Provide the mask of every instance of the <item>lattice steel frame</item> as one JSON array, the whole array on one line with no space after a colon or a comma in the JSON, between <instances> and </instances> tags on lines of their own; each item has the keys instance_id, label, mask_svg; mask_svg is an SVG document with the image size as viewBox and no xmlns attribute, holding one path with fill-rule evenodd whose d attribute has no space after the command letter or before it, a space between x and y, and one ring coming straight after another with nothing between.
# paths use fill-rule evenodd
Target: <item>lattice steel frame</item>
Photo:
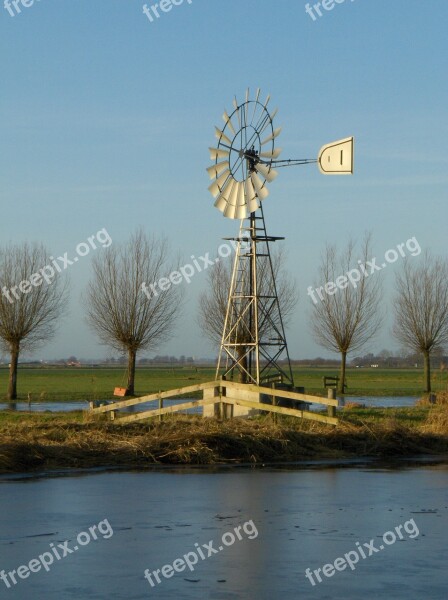
<instances>
[{"instance_id":1,"label":"lattice steel frame","mask_svg":"<svg viewBox=\"0 0 448 600\"><path fill-rule=\"evenodd\" d=\"M235 371L243 382L260 385L275 381L293 385L292 372L270 249L270 244L284 238L267 236L263 208L251 213L249 218L241 221L239 236L234 239L237 243L229 293L225 320L216 373L217 378L221 375L228 379L235 377ZM278 363L282 358L287 360L283 367Z\"/></svg>"}]
</instances>

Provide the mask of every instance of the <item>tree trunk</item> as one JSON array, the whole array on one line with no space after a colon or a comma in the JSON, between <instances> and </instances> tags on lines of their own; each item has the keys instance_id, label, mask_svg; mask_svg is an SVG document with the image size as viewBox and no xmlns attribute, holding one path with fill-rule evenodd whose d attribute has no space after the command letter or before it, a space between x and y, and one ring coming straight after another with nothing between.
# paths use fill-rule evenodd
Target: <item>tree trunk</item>
<instances>
[{"instance_id":1,"label":"tree trunk","mask_svg":"<svg viewBox=\"0 0 448 600\"><path fill-rule=\"evenodd\" d=\"M339 380L338 389L338 393L344 394L345 392L346 370L346 362L347 352L341 352L340 378Z\"/></svg>"},{"instance_id":2,"label":"tree trunk","mask_svg":"<svg viewBox=\"0 0 448 600\"><path fill-rule=\"evenodd\" d=\"M17 400L17 375L19 354L20 350L19 345L15 344L11 348L11 354L9 376L8 388L7 397L8 401Z\"/></svg>"},{"instance_id":3,"label":"tree trunk","mask_svg":"<svg viewBox=\"0 0 448 600\"><path fill-rule=\"evenodd\" d=\"M128 379L127 384L126 395L134 395L135 370L136 362L136 351L132 349L128 349Z\"/></svg>"},{"instance_id":4,"label":"tree trunk","mask_svg":"<svg viewBox=\"0 0 448 600\"><path fill-rule=\"evenodd\" d=\"M429 351L425 351L423 352L424 362L424 373L425 391L428 393L432 392L431 391L431 378L430 357L430 353Z\"/></svg>"}]
</instances>

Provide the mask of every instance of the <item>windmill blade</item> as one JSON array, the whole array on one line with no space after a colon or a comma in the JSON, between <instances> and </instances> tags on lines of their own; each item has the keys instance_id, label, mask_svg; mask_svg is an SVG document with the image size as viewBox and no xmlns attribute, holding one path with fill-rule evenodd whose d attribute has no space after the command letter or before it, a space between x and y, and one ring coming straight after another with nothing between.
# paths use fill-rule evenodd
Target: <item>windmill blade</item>
<instances>
[{"instance_id":1,"label":"windmill blade","mask_svg":"<svg viewBox=\"0 0 448 600\"><path fill-rule=\"evenodd\" d=\"M239 193L239 189L241 185L241 183L234 180L234 184L230 193L231 194L227 194L228 198L228 203L236 206L237 204Z\"/></svg>"},{"instance_id":2,"label":"windmill blade","mask_svg":"<svg viewBox=\"0 0 448 600\"><path fill-rule=\"evenodd\" d=\"M260 136L265 130L266 130L268 126L272 124L275 117L278 111L278 108L276 108L273 113L269 115L265 115L265 116L264 120L259 124L258 132Z\"/></svg>"},{"instance_id":3,"label":"windmill blade","mask_svg":"<svg viewBox=\"0 0 448 600\"><path fill-rule=\"evenodd\" d=\"M230 151L226 149L222 148L213 148L209 147L210 155L210 159L212 160L216 160L219 158L226 158L230 155Z\"/></svg>"},{"instance_id":4,"label":"windmill blade","mask_svg":"<svg viewBox=\"0 0 448 600\"><path fill-rule=\"evenodd\" d=\"M269 192L267 188L263 183L259 176L255 172L251 172L251 179L255 190L257 195L260 200L264 200L269 194Z\"/></svg>"},{"instance_id":5,"label":"windmill blade","mask_svg":"<svg viewBox=\"0 0 448 600\"><path fill-rule=\"evenodd\" d=\"M242 127L241 126L240 109L239 108L236 96L235 97L233 101L233 105L235 109L235 112L237 116L238 123L238 127Z\"/></svg>"},{"instance_id":6,"label":"windmill blade","mask_svg":"<svg viewBox=\"0 0 448 600\"><path fill-rule=\"evenodd\" d=\"M272 122L268 115L265 115L263 119L258 125L257 130L258 128L258 135L261 136L266 130L270 126L272 126Z\"/></svg>"},{"instance_id":7,"label":"windmill blade","mask_svg":"<svg viewBox=\"0 0 448 600\"><path fill-rule=\"evenodd\" d=\"M254 108L251 123L252 123L255 117L258 105L258 103L261 91L260 88L257 88L256 97L255 96Z\"/></svg>"},{"instance_id":8,"label":"windmill blade","mask_svg":"<svg viewBox=\"0 0 448 600\"><path fill-rule=\"evenodd\" d=\"M224 183L225 183L230 174L230 170L226 169L208 188L211 194L216 197L222 191L224 187Z\"/></svg>"},{"instance_id":9,"label":"windmill blade","mask_svg":"<svg viewBox=\"0 0 448 600\"><path fill-rule=\"evenodd\" d=\"M224 216L231 219L235 219L236 218L235 216L237 208L235 205L228 204L223 212L223 214Z\"/></svg>"},{"instance_id":10,"label":"windmill blade","mask_svg":"<svg viewBox=\"0 0 448 600\"><path fill-rule=\"evenodd\" d=\"M248 203L253 200L256 196L256 191L252 182L251 178L248 178L245 182L245 189L246 203Z\"/></svg>"},{"instance_id":11,"label":"windmill blade","mask_svg":"<svg viewBox=\"0 0 448 600\"><path fill-rule=\"evenodd\" d=\"M236 133L234 127L228 114L227 113L225 110L222 117L225 123L229 128L233 135Z\"/></svg>"},{"instance_id":12,"label":"windmill blade","mask_svg":"<svg viewBox=\"0 0 448 600\"><path fill-rule=\"evenodd\" d=\"M221 196L220 195L216 201L215 200L214 206L219 210L222 212L224 212L225 208L227 207L228 203L225 197Z\"/></svg>"},{"instance_id":13,"label":"windmill blade","mask_svg":"<svg viewBox=\"0 0 448 600\"><path fill-rule=\"evenodd\" d=\"M248 87L246 91L245 111L245 122L247 125L248 121L249 103L249 95L250 91Z\"/></svg>"},{"instance_id":14,"label":"windmill blade","mask_svg":"<svg viewBox=\"0 0 448 600\"><path fill-rule=\"evenodd\" d=\"M275 129L273 133L261 142L261 146L262 146L278 137L279 134L281 133L282 129L280 126L279 128Z\"/></svg>"},{"instance_id":15,"label":"windmill blade","mask_svg":"<svg viewBox=\"0 0 448 600\"><path fill-rule=\"evenodd\" d=\"M240 109L238 106L235 112L237 116L238 125L238 129L242 128L241 127L241 120Z\"/></svg>"},{"instance_id":16,"label":"windmill blade","mask_svg":"<svg viewBox=\"0 0 448 600\"><path fill-rule=\"evenodd\" d=\"M229 202L229 198L232 196L233 189L236 185L237 182L232 178L227 181L227 182L213 205L217 208L222 212L224 211Z\"/></svg>"},{"instance_id":17,"label":"windmill blade","mask_svg":"<svg viewBox=\"0 0 448 600\"><path fill-rule=\"evenodd\" d=\"M223 141L230 146L232 145L232 143L230 139L217 127L215 127L215 136L219 141Z\"/></svg>"},{"instance_id":18,"label":"windmill blade","mask_svg":"<svg viewBox=\"0 0 448 600\"><path fill-rule=\"evenodd\" d=\"M248 207L250 213L253 213L257 211L260 205L258 199L255 197L249 202Z\"/></svg>"},{"instance_id":19,"label":"windmill blade","mask_svg":"<svg viewBox=\"0 0 448 600\"><path fill-rule=\"evenodd\" d=\"M251 178L248 178L245 183L246 195L246 200L250 214L254 212L259 208L259 204L254 186Z\"/></svg>"},{"instance_id":20,"label":"windmill blade","mask_svg":"<svg viewBox=\"0 0 448 600\"><path fill-rule=\"evenodd\" d=\"M264 104L264 106L265 110L267 106L271 98L271 97L272 96L268 95Z\"/></svg>"},{"instance_id":21,"label":"windmill blade","mask_svg":"<svg viewBox=\"0 0 448 600\"><path fill-rule=\"evenodd\" d=\"M215 164L210 167L206 169L209 175L210 179L213 179L218 177L221 172L225 169L229 169L229 161L223 161L223 162Z\"/></svg>"},{"instance_id":22,"label":"windmill blade","mask_svg":"<svg viewBox=\"0 0 448 600\"><path fill-rule=\"evenodd\" d=\"M222 211L224 216L228 218L234 219L237 209L237 205L240 194L241 183L233 180L232 188L230 193L226 192L225 196L227 196L227 200L225 205Z\"/></svg>"},{"instance_id":23,"label":"windmill blade","mask_svg":"<svg viewBox=\"0 0 448 600\"><path fill-rule=\"evenodd\" d=\"M278 172L273 169L269 166L260 163L256 165L256 167L257 171L262 174L266 181L270 182L274 181L277 176L278 176Z\"/></svg>"},{"instance_id":24,"label":"windmill blade","mask_svg":"<svg viewBox=\"0 0 448 600\"><path fill-rule=\"evenodd\" d=\"M278 158L282 151L282 149L281 148L277 148L272 151L262 152L259 156L263 158L272 159L276 159Z\"/></svg>"},{"instance_id":25,"label":"windmill blade","mask_svg":"<svg viewBox=\"0 0 448 600\"><path fill-rule=\"evenodd\" d=\"M235 210L233 213L232 219L245 219L247 215L247 211L246 192L244 184L241 180L238 184L238 191L236 195L236 203Z\"/></svg>"},{"instance_id":26,"label":"windmill blade","mask_svg":"<svg viewBox=\"0 0 448 600\"><path fill-rule=\"evenodd\" d=\"M237 207L234 216L234 218L238 219L242 219L246 218L247 214L247 199L245 187L244 183L240 181L239 188L237 199Z\"/></svg>"},{"instance_id":27,"label":"windmill blade","mask_svg":"<svg viewBox=\"0 0 448 600\"><path fill-rule=\"evenodd\" d=\"M246 218L248 213L247 208L245 205L241 207L237 207L234 216L235 219L241 220Z\"/></svg>"}]
</instances>

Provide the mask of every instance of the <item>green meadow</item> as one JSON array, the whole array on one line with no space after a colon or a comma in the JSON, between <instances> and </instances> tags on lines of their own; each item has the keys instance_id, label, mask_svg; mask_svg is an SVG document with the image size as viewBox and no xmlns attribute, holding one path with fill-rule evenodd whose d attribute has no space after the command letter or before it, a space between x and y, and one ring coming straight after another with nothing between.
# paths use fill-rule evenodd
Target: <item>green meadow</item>
<instances>
[{"instance_id":1,"label":"green meadow","mask_svg":"<svg viewBox=\"0 0 448 600\"><path fill-rule=\"evenodd\" d=\"M101 367L89 368L26 367L20 365L18 376L18 390L19 400L27 400L29 392L33 402L44 401L97 400L112 399L114 387L125 385L125 369ZM419 369L397 369L353 368L348 370L347 377L348 386L346 396L421 396L423 392L423 372ZM190 385L215 379L215 368L149 368L137 368L136 379L136 394L141 395ZM319 395L326 395L323 385L323 376L337 376L337 369L325 368L309 368L295 367L294 372L295 385L304 387L307 393ZM448 390L448 374L435 369L432 380L434 391ZM4 398L7 388L8 370L5 366L0 371L0 398Z\"/></svg>"}]
</instances>

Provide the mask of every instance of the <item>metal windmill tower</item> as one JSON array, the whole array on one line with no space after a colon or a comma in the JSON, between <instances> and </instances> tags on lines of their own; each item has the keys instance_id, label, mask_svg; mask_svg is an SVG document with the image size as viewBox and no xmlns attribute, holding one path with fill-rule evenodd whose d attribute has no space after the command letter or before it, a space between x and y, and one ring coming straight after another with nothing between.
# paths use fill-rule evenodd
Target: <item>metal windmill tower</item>
<instances>
[{"instance_id":1,"label":"metal windmill tower","mask_svg":"<svg viewBox=\"0 0 448 600\"><path fill-rule=\"evenodd\" d=\"M267 235L262 203L269 193L267 185L277 177L278 173L274 168L313 163L318 163L320 171L327 174L351 174L353 170L353 138L349 138L324 146L316 159L278 160L281 150L275 148L275 141L282 129L274 127L274 120L277 110L272 113L268 111L270 96L262 104L258 88L255 98L251 100L247 89L245 101L240 105L235 97L232 112L223 114L224 129L215 128L215 135L218 140L217 148L210 148L210 157L215 163L206 170L213 182L208 189L215 198L215 205L227 218L240 220L239 235L235 238L226 238L236 240L236 251L229 291L217 368L217 379L220 373L228 379L237 374L241 382L259 385L274 381L293 386L293 379L281 310L282 301L279 297L269 244L285 238Z\"/></svg>"}]
</instances>

